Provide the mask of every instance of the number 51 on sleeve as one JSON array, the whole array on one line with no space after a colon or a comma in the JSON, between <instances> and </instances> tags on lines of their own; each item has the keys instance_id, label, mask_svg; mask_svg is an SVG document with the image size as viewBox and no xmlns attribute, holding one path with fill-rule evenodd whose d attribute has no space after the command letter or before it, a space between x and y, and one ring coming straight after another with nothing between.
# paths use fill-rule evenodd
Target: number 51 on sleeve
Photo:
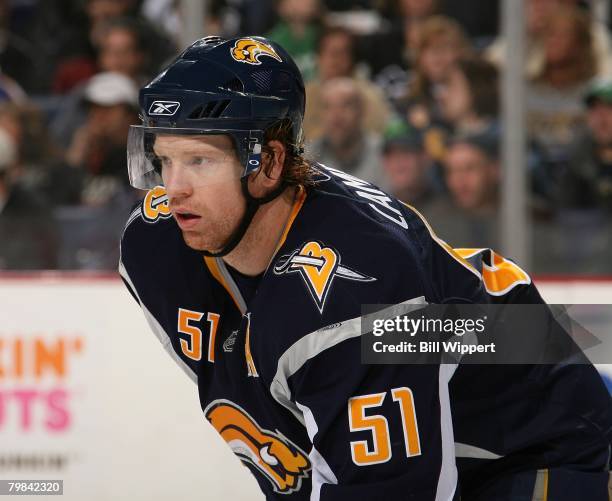
<instances>
[{"instance_id":1,"label":"number 51 on sleeve","mask_svg":"<svg viewBox=\"0 0 612 501\"><path fill-rule=\"evenodd\" d=\"M372 435L373 450L369 450L367 440L350 441L352 461L358 466L364 466L382 463L389 461L392 455L390 433L387 419L382 415L364 415L367 409L381 406L386 396L387 392L352 397L348 400L348 407L349 427L351 432L362 431L370 431ZM421 454L421 449L412 391L407 386L391 389L392 400L398 403L401 415L406 457L417 456Z\"/></svg>"}]
</instances>

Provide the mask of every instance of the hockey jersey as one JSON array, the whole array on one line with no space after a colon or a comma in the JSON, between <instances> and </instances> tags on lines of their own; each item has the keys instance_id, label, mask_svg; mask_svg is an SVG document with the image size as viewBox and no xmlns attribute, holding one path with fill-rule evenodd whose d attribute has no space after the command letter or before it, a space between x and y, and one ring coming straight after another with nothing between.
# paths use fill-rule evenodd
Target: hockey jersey
<instances>
[{"instance_id":1,"label":"hockey jersey","mask_svg":"<svg viewBox=\"0 0 612 501\"><path fill-rule=\"evenodd\" d=\"M554 414L533 421L529 440L513 437L522 433L523 414L504 416L502 426L482 427L484 421L498 418L508 400L499 399L493 404L483 406L481 398L502 394L509 385L505 373L495 373L493 388L476 397L469 389L489 375L488 368L458 368L452 365L369 365L360 363L361 305L368 304L486 303L492 301L491 288L503 287L505 293L523 290L522 298L541 301L526 272L488 250L454 250L436 236L418 212L368 183L340 171L320 166L315 187L299 191L280 243L265 273L255 279L243 276L219 259L205 257L185 245L180 230L171 216L163 187L152 189L130 215L121 242L120 275L138 302L151 328L171 357L197 385L203 414L255 476L267 499L347 500L352 499L453 500L459 497L455 441L466 451L466 481L469 485L483 468L502 462L508 453L520 456L522 447L545 443L552 434L558 439L568 430L561 428ZM595 422L584 433L603 448L609 437L610 410L607 395L598 393L596 380L594 393L566 404L577 405L577 414L590 412ZM509 401L531 386L538 373L517 369ZM483 279L482 262L494 258L500 272ZM588 376L578 384L593 384L593 367L587 366ZM534 464L547 463L543 445Z\"/></svg>"}]
</instances>

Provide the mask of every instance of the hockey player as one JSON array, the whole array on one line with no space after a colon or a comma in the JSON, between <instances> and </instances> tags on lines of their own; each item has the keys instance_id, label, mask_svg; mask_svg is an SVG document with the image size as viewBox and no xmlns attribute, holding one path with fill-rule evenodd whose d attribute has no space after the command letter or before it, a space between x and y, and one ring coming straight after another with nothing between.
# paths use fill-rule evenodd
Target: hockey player
<instances>
[{"instance_id":1,"label":"hockey player","mask_svg":"<svg viewBox=\"0 0 612 501\"><path fill-rule=\"evenodd\" d=\"M463 442L463 452L486 451L467 465L467 483L473 486L478 472L495 463L481 483L525 470L532 495L538 469L564 465L563 453L547 464L546 451L550 429L532 430L529 440L512 440L515 424L526 416L512 415L490 431L470 427L470 395L462 395L455 426L460 436L454 437L448 386L456 367L452 365L369 365L360 363L361 308L363 304L417 305L449 302L486 303L492 300L480 270L487 259L503 259L485 251L464 251L475 267L436 236L416 211L365 182L339 171L307 162L301 154L304 87L297 66L279 45L260 37L245 37L227 40L209 36L193 44L139 94L143 125L132 127L128 143L128 165L132 186L150 190L128 219L121 244L120 274L167 352L197 385L203 414L254 474L267 499L353 500L452 500L460 497L454 441ZM588 375L579 380L564 405L573 406L580 419L581 439L589 444L589 457L567 467L597 476L590 491L593 500L604 500L601 479L607 469L611 404L596 373L588 366ZM509 289L532 286L526 274L506 260L503 277ZM573 452L576 446L571 430L557 427L555 438ZM478 419L495 419L499 406L480 406ZM502 461L506 455L533 459L522 468L513 461ZM491 394L500 395L507 382L497 375ZM520 371L514 387L524 388L531 383ZM554 415L536 424L557 426ZM541 446L531 458L524 444ZM478 488L472 488L464 499L478 499ZM458 372L464 385L471 371ZM582 400L570 400L587 387Z\"/></svg>"}]
</instances>

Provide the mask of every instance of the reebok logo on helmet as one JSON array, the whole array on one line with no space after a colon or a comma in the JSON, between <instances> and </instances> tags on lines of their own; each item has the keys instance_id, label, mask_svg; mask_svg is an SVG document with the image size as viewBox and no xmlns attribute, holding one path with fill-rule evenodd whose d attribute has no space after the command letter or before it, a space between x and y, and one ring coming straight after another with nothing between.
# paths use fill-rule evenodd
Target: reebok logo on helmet
<instances>
[{"instance_id":1,"label":"reebok logo on helmet","mask_svg":"<svg viewBox=\"0 0 612 501\"><path fill-rule=\"evenodd\" d=\"M154 115L171 116L175 114L178 110L180 106L180 103L175 101L154 101L151 105L148 112L149 115Z\"/></svg>"}]
</instances>

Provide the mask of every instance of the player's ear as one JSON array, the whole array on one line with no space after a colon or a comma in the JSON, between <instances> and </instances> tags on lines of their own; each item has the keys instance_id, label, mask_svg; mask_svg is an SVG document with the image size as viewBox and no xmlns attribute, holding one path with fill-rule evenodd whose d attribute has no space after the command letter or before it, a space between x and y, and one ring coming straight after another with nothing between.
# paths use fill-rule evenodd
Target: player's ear
<instances>
[{"instance_id":1,"label":"player's ear","mask_svg":"<svg viewBox=\"0 0 612 501\"><path fill-rule=\"evenodd\" d=\"M286 155L286 149L283 143L277 140L271 140L263 147L261 166L259 170L251 179L254 192L262 191L264 193L277 186L282 176ZM258 196L255 192L253 196Z\"/></svg>"}]
</instances>

